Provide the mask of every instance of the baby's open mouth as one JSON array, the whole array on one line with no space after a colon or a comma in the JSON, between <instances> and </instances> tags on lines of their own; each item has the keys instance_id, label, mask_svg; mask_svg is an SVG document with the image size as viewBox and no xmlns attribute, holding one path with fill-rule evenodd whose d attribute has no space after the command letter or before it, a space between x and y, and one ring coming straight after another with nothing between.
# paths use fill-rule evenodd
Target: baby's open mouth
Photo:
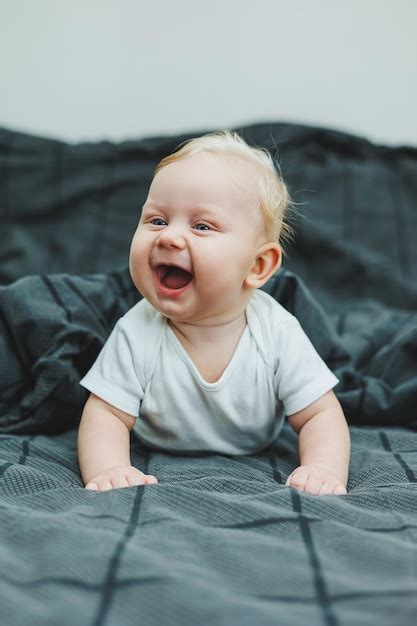
<instances>
[{"instance_id":1,"label":"baby's open mouth","mask_svg":"<svg viewBox=\"0 0 417 626\"><path fill-rule=\"evenodd\" d=\"M178 289L182 288L188 284L193 278L193 274L189 272L178 267L173 266L169 265L158 265L155 270L155 271L158 276L161 283L167 287L171 289Z\"/></svg>"}]
</instances>

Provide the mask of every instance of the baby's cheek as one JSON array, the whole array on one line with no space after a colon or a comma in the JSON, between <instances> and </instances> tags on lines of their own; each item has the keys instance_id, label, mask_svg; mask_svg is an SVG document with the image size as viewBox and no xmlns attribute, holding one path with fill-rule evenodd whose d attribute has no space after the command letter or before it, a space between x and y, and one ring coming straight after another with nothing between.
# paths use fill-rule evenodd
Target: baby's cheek
<instances>
[{"instance_id":1,"label":"baby's cheek","mask_svg":"<svg viewBox=\"0 0 417 626\"><path fill-rule=\"evenodd\" d=\"M141 242L140 238L135 236L132 241L130 249L129 261L129 265L131 273L139 274L140 267L143 270L146 259L145 246Z\"/></svg>"},{"instance_id":2,"label":"baby's cheek","mask_svg":"<svg viewBox=\"0 0 417 626\"><path fill-rule=\"evenodd\" d=\"M144 264L141 260L141 255L133 250L131 250L129 261L129 269L132 280L136 287L140 292L140 287L142 286L143 280L143 270Z\"/></svg>"},{"instance_id":3,"label":"baby's cheek","mask_svg":"<svg viewBox=\"0 0 417 626\"><path fill-rule=\"evenodd\" d=\"M131 242L130 250L130 254L131 258L133 258L137 257L140 252L141 248L141 239L140 232L138 231L137 230Z\"/></svg>"}]
</instances>

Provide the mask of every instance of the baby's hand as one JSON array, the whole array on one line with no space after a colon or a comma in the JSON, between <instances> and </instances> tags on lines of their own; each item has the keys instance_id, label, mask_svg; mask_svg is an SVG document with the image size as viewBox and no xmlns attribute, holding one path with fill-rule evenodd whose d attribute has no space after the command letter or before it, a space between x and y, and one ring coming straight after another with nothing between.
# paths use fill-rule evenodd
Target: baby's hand
<instances>
[{"instance_id":1,"label":"baby's hand","mask_svg":"<svg viewBox=\"0 0 417 626\"><path fill-rule=\"evenodd\" d=\"M331 470L324 465L316 464L298 466L289 476L285 484L286 486L290 486L310 494L319 496L328 494L337 495L343 495L347 494L346 488L337 476Z\"/></svg>"},{"instance_id":2,"label":"baby's hand","mask_svg":"<svg viewBox=\"0 0 417 626\"><path fill-rule=\"evenodd\" d=\"M102 491L140 485L158 484L158 481L155 476L145 474L133 466L126 465L124 466L116 466L108 469L92 478L85 486L85 489Z\"/></svg>"}]
</instances>

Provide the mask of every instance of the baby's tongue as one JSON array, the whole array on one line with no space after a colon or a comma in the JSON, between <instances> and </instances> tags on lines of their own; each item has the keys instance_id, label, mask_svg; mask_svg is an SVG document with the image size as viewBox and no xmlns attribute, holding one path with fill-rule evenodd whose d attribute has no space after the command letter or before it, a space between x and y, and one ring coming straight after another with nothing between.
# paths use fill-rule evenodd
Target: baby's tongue
<instances>
[{"instance_id":1,"label":"baby's tongue","mask_svg":"<svg viewBox=\"0 0 417 626\"><path fill-rule=\"evenodd\" d=\"M168 272L163 282L166 286L173 289L178 289L183 287L191 281L192 275L188 272L179 268L171 268Z\"/></svg>"}]
</instances>

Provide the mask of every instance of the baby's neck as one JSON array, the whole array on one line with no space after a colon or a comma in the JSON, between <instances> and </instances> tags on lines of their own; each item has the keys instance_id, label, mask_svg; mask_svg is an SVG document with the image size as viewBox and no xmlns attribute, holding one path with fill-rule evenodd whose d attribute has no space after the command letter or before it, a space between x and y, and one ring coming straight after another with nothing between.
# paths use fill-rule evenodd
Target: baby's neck
<instances>
[{"instance_id":1,"label":"baby's neck","mask_svg":"<svg viewBox=\"0 0 417 626\"><path fill-rule=\"evenodd\" d=\"M174 322L168 319L168 323L176 335L184 342L192 346L214 345L229 341L235 337L241 335L247 323L246 312L244 311L239 313L236 317L217 323L209 324L205 325L201 324L178 322Z\"/></svg>"}]
</instances>

